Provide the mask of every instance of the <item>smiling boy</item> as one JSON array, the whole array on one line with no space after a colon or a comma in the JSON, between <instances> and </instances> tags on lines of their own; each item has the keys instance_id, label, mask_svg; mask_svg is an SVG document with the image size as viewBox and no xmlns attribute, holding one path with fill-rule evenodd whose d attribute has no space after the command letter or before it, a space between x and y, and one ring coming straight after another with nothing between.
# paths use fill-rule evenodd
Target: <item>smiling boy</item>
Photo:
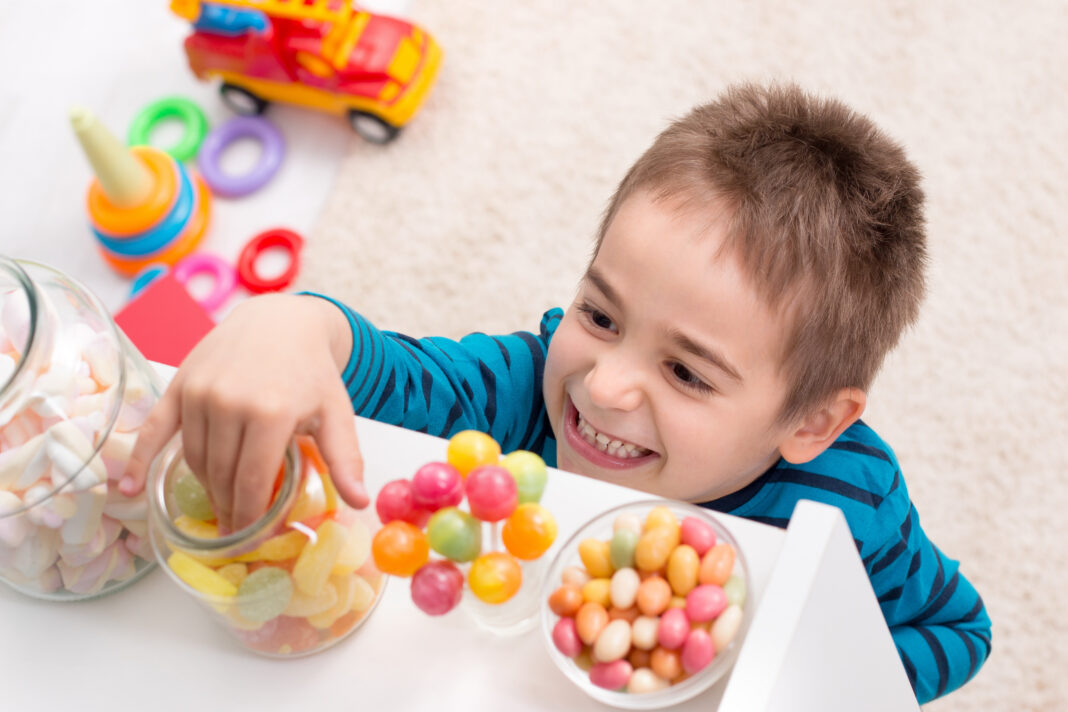
<instances>
[{"instance_id":1,"label":"smiling boy","mask_svg":"<svg viewBox=\"0 0 1068 712\"><path fill-rule=\"evenodd\" d=\"M959 687L976 673L990 652L990 623L980 597L958 570L924 535L892 450L861 420L867 391L884 357L916 317L924 290L925 242L919 175L898 146L841 103L809 96L795 87L742 85L670 125L629 171L607 208L592 260L569 309L546 311L538 333L417 339L379 330L341 303L315 296L273 295L247 301L193 349L143 428L121 488L130 495L141 488L151 458L180 429L187 461L207 487L222 526L241 528L265 510L276 465L295 430L315 435L343 497L356 507L367 504L351 413L446 437L468 427L489 432L507 450L530 449L563 469L784 527L799 499L816 499L842 508L918 699L924 702Z\"/></svg>"}]
</instances>

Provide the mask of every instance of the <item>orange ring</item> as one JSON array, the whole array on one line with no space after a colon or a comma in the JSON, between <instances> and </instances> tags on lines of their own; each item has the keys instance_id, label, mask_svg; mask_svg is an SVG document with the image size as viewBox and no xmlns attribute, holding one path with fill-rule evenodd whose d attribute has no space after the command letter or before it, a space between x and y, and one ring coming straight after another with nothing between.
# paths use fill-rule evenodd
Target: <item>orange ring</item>
<instances>
[{"instance_id":1,"label":"orange ring","mask_svg":"<svg viewBox=\"0 0 1068 712\"><path fill-rule=\"evenodd\" d=\"M198 174L190 170L191 177L196 185L196 202L192 218L177 239L164 250L155 254L141 257L132 260L118 257L106 251L103 247L99 247L101 254L111 267L127 277L133 277L145 267L153 263L164 263L172 266L197 248L209 224L212 195L206 184Z\"/></svg>"},{"instance_id":2,"label":"orange ring","mask_svg":"<svg viewBox=\"0 0 1068 712\"><path fill-rule=\"evenodd\" d=\"M176 167L172 159L164 152L149 146L138 146L130 149L132 154L148 169L153 181L153 188L148 198L141 204L132 208L120 208L111 203L96 177L91 181L87 196L87 208L93 225L100 231L112 237L127 237L134 236L148 229L160 221L172 208L177 197L178 183Z\"/></svg>"}]
</instances>

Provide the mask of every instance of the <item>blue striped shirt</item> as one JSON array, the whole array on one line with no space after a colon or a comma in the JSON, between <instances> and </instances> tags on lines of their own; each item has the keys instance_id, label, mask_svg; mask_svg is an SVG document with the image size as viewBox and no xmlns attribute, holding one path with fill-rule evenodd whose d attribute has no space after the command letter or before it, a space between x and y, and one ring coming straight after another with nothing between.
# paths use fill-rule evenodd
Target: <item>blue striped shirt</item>
<instances>
[{"instance_id":1,"label":"blue striped shirt","mask_svg":"<svg viewBox=\"0 0 1068 712\"><path fill-rule=\"evenodd\" d=\"M991 625L980 596L959 571L958 563L944 555L924 534L892 450L860 420L845 431L829 449L811 461L797 466L781 460L746 488L702 506L785 528L799 499L828 503L842 509L919 703L923 703L956 689L975 675L991 651ZM550 466L556 463L556 446L542 397L542 376L549 342L564 313L558 308L544 313L538 334L518 332L503 337L474 333L457 341L439 337L418 339L377 329L349 307L323 296L339 307L350 321L354 348L342 376L357 415L446 438L466 428L487 432L501 444L504 453L523 448L540 454Z\"/></svg>"}]
</instances>

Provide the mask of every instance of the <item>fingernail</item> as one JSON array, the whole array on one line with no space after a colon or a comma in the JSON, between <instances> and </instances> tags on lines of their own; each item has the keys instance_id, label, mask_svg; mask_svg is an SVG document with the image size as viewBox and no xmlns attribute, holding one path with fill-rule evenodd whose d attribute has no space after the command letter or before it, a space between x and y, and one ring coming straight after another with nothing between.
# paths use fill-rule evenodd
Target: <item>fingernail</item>
<instances>
[{"instance_id":1,"label":"fingernail","mask_svg":"<svg viewBox=\"0 0 1068 712\"><path fill-rule=\"evenodd\" d=\"M134 481L132 477L127 475L123 477L120 481L119 486L120 491L124 493L129 493L134 486Z\"/></svg>"}]
</instances>

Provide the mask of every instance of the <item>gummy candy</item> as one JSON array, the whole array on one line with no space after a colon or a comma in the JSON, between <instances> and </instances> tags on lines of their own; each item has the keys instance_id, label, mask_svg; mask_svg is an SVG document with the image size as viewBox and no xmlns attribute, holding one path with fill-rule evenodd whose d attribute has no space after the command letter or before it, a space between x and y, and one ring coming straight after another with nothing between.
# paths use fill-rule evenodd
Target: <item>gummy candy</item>
<instances>
[{"instance_id":1,"label":"gummy candy","mask_svg":"<svg viewBox=\"0 0 1068 712\"><path fill-rule=\"evenodd\" d=\"M244 578L237 590L237 603L239 612L244 619L255 622L265 622L282 614L291 601L294 589L293 582L288 572L280 568L268 566L257 570Z\"/></svg>"}]
</instances>

